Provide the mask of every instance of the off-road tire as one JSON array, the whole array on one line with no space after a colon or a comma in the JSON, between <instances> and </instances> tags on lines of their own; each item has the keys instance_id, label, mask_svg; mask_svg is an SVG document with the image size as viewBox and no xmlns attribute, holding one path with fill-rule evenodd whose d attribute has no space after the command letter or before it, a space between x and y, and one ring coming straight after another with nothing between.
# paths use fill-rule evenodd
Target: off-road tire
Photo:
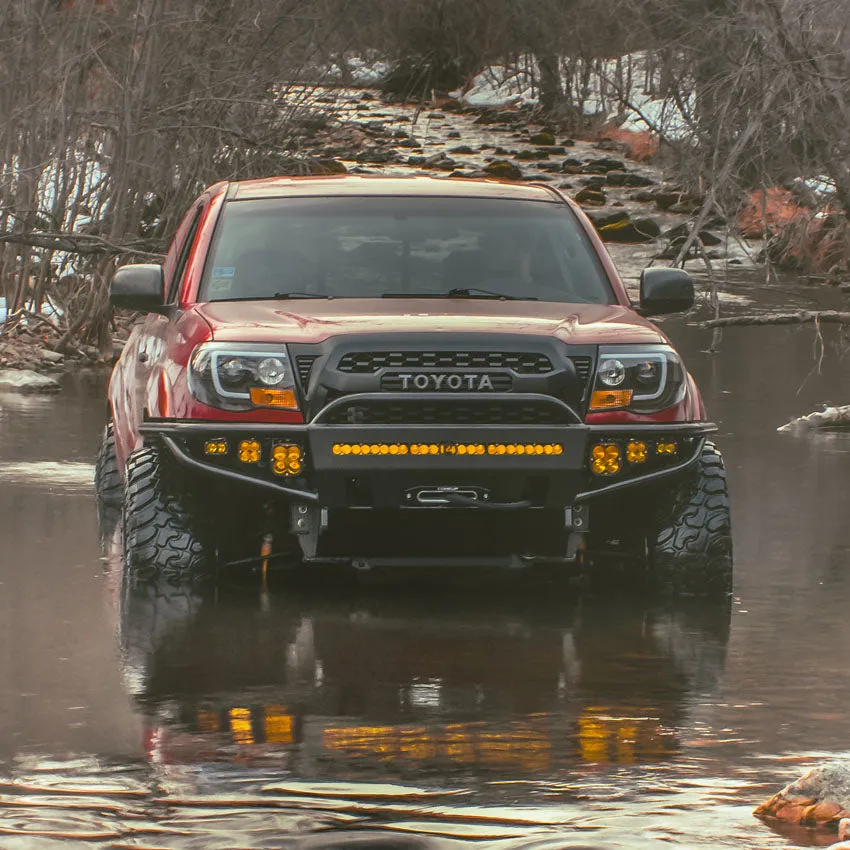
<instances>
[{"instance_id":1,"label":"off-road tire","mask_svg":"<svg viewBox=\"0 0 850 850\"><path fill-rule=\"evenodd\" d=\"M95 467L95 486L98 500L105 505L120 507L123 500L123 487L116 453L115 444L114 425L110 422L105 426L97 455Z\"/></svg>"},{"instance_id":2,"label":"off-road tire","mask_svg":"<svg viewBox=\"0 0 850 850\"><path fill-rule=\"evenodd\" d=\"M722 456L713 443L706 440L696 463L680 481L671 494L658 505L654 528L648 539L648 558L653 581L662 590L673 595L716 596L730 594L732 589L732 544L730 506L725 471Z\"/></svg>"},{"instance_id":3,"label":"off-road tire","mask_svg":"<svg viewBox=\"0 0 850 850\"><path fill-rule=\"evenodd\" d=\"M160 451L154 448L144 448L130 455L127 466L123 511L125 567L131 581L167 581L175 584L196 583L208 577L210 570L201 522L192 510L191 500Z\"/></svg>"}]
</instances>

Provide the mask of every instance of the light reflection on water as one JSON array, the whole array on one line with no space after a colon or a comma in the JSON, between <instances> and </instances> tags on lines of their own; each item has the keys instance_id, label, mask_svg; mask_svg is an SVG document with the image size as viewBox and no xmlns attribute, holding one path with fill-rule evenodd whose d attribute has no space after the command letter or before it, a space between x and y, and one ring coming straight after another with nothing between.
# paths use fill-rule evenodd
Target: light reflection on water
<instances>
[{"instance_id":1,"label":"light reflection on water","mask_svg":"<svg viewBox=\"0 0 850 850\"><path fill-rule=\"evenodd\" d=\"M59 397L37 401L0 398L0 777L0 846L18 848L79 845L113 847L328 847L344 841L419 847L473 839L487 847L643 847L663 840L683 847L783 847L827 840L803 831L781 838L751 817L751 808L808 765L848 749L850 688L842 648L849 645L850 543L844 496L850 468L850 436L830 433L803 438L776 433L775 428L823 401L843 401L844 367L829 347L820 375L812 372L812 333L803 328L728 329L716 357L701 354L709 335L673 322L664 322L703 389L729 468L736 550L736 595L729 610L658 604L611 585L582 592L560 585L528 593L504 590L485 595L438 587L330 593L328 585L297 591L277 587L264 599L252 583L209 596L166 589L136 598L121 595L118 528L101 562L95 506L88 488L103 412L101 382L77 377Z\"/></svg>"}]
</instances>

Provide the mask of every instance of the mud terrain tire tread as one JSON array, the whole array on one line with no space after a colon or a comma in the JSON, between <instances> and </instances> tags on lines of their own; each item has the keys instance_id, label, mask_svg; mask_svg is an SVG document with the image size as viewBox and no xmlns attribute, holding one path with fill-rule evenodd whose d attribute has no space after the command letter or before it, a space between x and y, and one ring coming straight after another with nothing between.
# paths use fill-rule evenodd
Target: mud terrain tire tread
<instances>
[{"instance_id":1,"label":"mud terrain tire tread","mask_svg":"<svg viewBox=\"0 0 850 850\"><path fill-rule=\"evenodd\" d=\"M695 467L679 484L669 498L659 507L654 540L650 539L650 564L655 578L663 590L678 595L712 596L729 594L732 589L732 547L730 505L725 471L722 457L713 442L706 441Z\"/></svg>"},{"instance_id":2,"label":"mud terrain tire tread","mask_svg":"<svg viewBox=\"0 0 850 850\"><path fill-rule=\"evenodd\" d=\"M175 584L194 583L208 576L206 549L199 533L200 525L190 508L189 499L176 482L171 481L158 449L144 448L132 454L128 460L124 502L124 529L125 563L129 576L135 581L166 581Z\"/></svg>"},{"instance_id":3,"label":"mud terrain tire tread","mask_svg":"<svg viewBox=\"0 0 850 850\"><path fill-rule=\"evenodd\" d=\"M95 469L95 486L98 499L105 505L120 507L123 500L123 486L116 453L115 444L114 425L110 422L105 427L97 455Z\"/></svg>"}]
</instances>

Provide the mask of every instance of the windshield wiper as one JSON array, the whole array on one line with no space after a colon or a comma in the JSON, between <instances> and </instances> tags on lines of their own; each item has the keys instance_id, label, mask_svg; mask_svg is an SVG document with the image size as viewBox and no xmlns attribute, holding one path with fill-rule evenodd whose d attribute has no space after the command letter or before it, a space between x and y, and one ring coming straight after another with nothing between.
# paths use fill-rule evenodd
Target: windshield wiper
<instances>
[{"instance_id":1,"label":"windshield wiper","mask_svg":"<svg viewBox=\"0 0 850 850\"><path fill-rule=\"evenodd\" d=\"M436 293L430 292L426 293L408 292L382 293L382 298L408 298L412 299L425 298L475 298L500 300L536 301L540 299L532 297L510 295L479 288L473 287L471 288L454 288L446 292Z\"/></svg>"},{"instance_id":2,"label":"windshield wiper","mask_svg":"<svg viewBox=\"0 0 850 850\"><path fill-rule=\"evenodd\" d=\"M519 296L514 296L477 287L471 287L467 288L455 288L448 291L447 296L454 298L490 298L502 300L518 300L535 301L539 299L533 297Z\"/></svg>"},{"instance_id":3,"label":"windshield wiper","mask_svg":"<svg viewBox=\"0 0 850 850\"><path fill-rule=\"evenodd\" d=\"M331 300L336 296L332 295L323 295L314 293L292 292L286 293L283 292L279 293L248 296L239 296L228 298L224 298L214 299L218 302L235 302L248 301L302 299L318 299Z\"/></svg>"}]
</instances>

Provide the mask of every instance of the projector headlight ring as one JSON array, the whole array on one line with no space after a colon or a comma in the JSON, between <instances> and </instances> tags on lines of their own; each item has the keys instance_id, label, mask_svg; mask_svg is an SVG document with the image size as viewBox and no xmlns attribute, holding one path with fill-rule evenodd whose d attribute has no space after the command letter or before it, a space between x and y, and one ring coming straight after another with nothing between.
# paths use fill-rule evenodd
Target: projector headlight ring
<instances>
[{"instance_id":1,"label":"projector headlight ring","mask_svg":"<svg viewBox=\"0 0 850 850\"><path fill-rule=\"evenodd\" d=\"M664 345L623 346L600 346L596 372L589 410L595 412L606 410L625 410L645 414L654 413L678 403L684 397L686 372L679 356L670 346Z\"/></svg>"},{"instance_id":2,"label":"projector headlight ring","mask_svg":"<svg viewBox=\"0 0 850 850\"><path fill-rule=\"evenodd\" d=\"M202 403L225 410L238 411L266 408L297 410L298 406L294 372L286 348L279 345L224 343L210 342L199 345L192 354L188 371L190 393Z\"/></svg>"}]
</instances>

